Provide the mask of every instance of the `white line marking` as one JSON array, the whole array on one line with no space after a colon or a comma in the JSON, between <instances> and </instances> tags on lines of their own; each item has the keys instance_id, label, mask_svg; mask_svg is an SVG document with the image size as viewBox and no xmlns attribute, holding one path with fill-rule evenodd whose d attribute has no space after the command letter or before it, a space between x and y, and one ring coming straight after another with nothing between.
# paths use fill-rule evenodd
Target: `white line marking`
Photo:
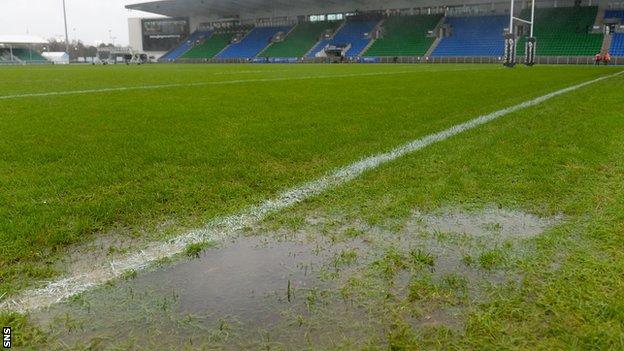
<instances>
[{"instance_id":1,"label":"white line marking","mask_svg":"<svg viewBox=\"0 0 624 351\"><path fill-rule=\"evenodd\" d=\"M292 69L283 69L281 70L257 70L235 71L226 71L216 72L212 74L215 75L229 75L246 74L267 73L271 73L292 72L297 72L296 70Z\"/></svg>"},{"instance_id":2,"label":"white line marking","mask_svg":"<svg viewBox=\"0 0 624 351\"><path fill-rule=\"evenodd\" d=\"M35 97L45 97L56 96L77 95L112 92L119 92L137 90L150 90L170 88L207 86L218 85L224 85L248 83L285 81L294 80L305 80L316 79L335 78L358 77L384 75L403 74L417 72L421 71L410 70L408 71L384 72L379 72L356 74L328 75L291 77L264 78L231 80L223 81L200 82L194 83L180 83L123 87L93 89L51 92L33 93L10 95L0 96L0 100L10 100Z\"/></svg>"},{"instance_id":3,"label":"white line marking","mask_svg":"<svg viewBox=\"0 0 624 351\"><path fill-rule=\"evenodd\" d=\"M272 82L299 80L325 79L338 78L360 77L407 74L412 73L435 72L434 70L404 70L402 71L393 71L329 75L284 77L245 79L218 81L189 83L179 83L152 85L122 87L76 90L52 92L31 93L8 95L0 96L0 100L12 100L37 97L45 97L92 94L112 92L134 91L141 90L151 90L171 88L207 86L213 86L237 84L251 83ZM448 70L448 69L443 72L460 71L477 70L479 69L462 69Z\"/></svg>"},{"instance_id":4,"label":"white line marking","mask_svg":"<svg viewBox=\"0 0 624 351\"><path fill-rule=\"evenodd\" d=\"M541 103L552 98L624 73L623 71L568 87L489 114L484 115L434 134L412 141L390 151L369 157L336 170L316 180L285 191L274 198L249 208L238 214L214 220L205 227L178 237L170 241L152 243L138 253L130 254L107 266L95 267L91 270L49 283L44 288L27 291L20 296L0 304L0 309L7 309L22 312L47 307L119 277L127 271L144 269L155 261L182 253L189 244L210 240L221 240L246 227L258 222L270 214L292 206L305 200L348 182L368 171L433 144L482 125L506 115Z\"/></svg>"}]
</instances>

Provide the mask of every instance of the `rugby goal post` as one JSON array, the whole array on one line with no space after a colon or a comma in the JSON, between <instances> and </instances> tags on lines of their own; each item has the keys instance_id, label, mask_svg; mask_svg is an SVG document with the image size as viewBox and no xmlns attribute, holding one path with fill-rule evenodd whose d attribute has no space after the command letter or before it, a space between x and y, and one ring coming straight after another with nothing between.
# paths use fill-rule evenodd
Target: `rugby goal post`
<instances>
[{"instance_id":1,"label":"rugby goal post","mask_svg":"<svg viewBox=\"0 0 624 351\"><path fill-rule=\"evenodd\" d=\"M536 40L534 36L535 1L536 0L531 0L531 19L527 20L514 16L515 0L511 0L510 11L510 16L509 31L505 34L504 43L504 66L509 67L514 67L517 61L516 59L517 41L517 36L514 29L515 21L525 23L530 26L530 34L525 43L525 58L524 62L527 66L531 66L535 64L536 44Z\"/></svg>"}]
</instances>

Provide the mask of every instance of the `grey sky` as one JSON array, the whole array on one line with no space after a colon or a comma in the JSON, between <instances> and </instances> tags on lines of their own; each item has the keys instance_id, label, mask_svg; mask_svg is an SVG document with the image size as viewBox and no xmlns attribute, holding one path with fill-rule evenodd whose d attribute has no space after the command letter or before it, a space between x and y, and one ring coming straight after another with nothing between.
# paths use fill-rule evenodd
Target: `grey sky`
<instances>
[{"instance_id":1,"label":"grey sky","mask_svg":"<svg viewBox=\"0 0 624 351\"><path fill-rule=\"evenodd\" d=\"M128 31L127 18L132 17L158 17L146 13L126 10L124 6L128 4L144 2L148 1L110 0L66 0L68 19L68 28L70 40L77 38L87 43L92 44L103 41L110 42L109 29L115 39L116 44L128 45ZM62 11L62 0L0 0L0 35L20 35L27 34L39 36L45 39L64 35Z\"/></svg>"}]
</instances>

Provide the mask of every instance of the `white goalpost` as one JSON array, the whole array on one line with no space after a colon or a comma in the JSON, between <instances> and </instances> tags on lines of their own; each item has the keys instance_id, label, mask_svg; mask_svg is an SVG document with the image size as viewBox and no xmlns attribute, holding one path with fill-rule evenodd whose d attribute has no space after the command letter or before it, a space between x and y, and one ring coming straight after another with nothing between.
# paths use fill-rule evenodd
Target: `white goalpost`
<instances>
[{"instance_id":1,"label":"white goalpost","mask_svg":"<svg viewBox=\"0 0 624 351\"><path fill-rule=\"evenodd\" d=\"M530 34L525 43L525 58L524 63L529 66L535 65L535 58L536 40L534 36L535 1L536 0L532 0L531 5L531 20L526 20L515 16L514 12L515 10L515 0L511 0L510 9L509 31L505 35L504 58L504 65L508 67L513 67L516 63L517 36L514 29L515 21L516 21L528 24L530 28Z\"/></svg>"}]
</instances>

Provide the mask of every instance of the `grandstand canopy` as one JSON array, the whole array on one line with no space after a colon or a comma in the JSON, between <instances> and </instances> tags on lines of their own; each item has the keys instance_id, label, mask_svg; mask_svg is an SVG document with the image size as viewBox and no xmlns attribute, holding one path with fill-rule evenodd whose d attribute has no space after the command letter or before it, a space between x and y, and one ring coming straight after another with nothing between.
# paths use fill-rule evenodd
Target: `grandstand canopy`
<instances>
[{"instance_id":1,"label":"grandstand canopy","mask_svg":"<svg viewBox=\"0 0 624 351\"><path fill-rule=\"evenodd\" d=\"M313 14L314 13L326 13L342 11L381 9L390 8L404 8L424 6L438 6L461 1L452 0L442 3L438 0L387 0L381 2L377 0L163 0L127 5L126 8L173 17L187 17L198 16L227 18L236 16L242 13L249 13L296 12ZM478 0L463 0L462 3L478 2Z\"/></svg>"},{"instance_id":2,"label":"grandstand canopy","mask_svg":"<svg viewBox=\"0 0 624 351\"><path fill-rule=\"evenodd\" d=\"M0 44L14 45L35 44L45 44L49 42L40 37L28 35L0 35Z\"/></svg>"},{"instance_id":3,"label":"grandstand canopy","mask_svg":"<svg viewBox=\"0 0 624 351\"><path fill-rule=\"evenodd\" d=\"M241 12L265 12L273 9L288 10L324 6L331 7L346 2L339 0L162 0L125 6L129 9L137 10L164 15L172 17L186 17L191 15L200 16L212 16L227 17L235 15Z\"/></svg>"}]
</instances>

